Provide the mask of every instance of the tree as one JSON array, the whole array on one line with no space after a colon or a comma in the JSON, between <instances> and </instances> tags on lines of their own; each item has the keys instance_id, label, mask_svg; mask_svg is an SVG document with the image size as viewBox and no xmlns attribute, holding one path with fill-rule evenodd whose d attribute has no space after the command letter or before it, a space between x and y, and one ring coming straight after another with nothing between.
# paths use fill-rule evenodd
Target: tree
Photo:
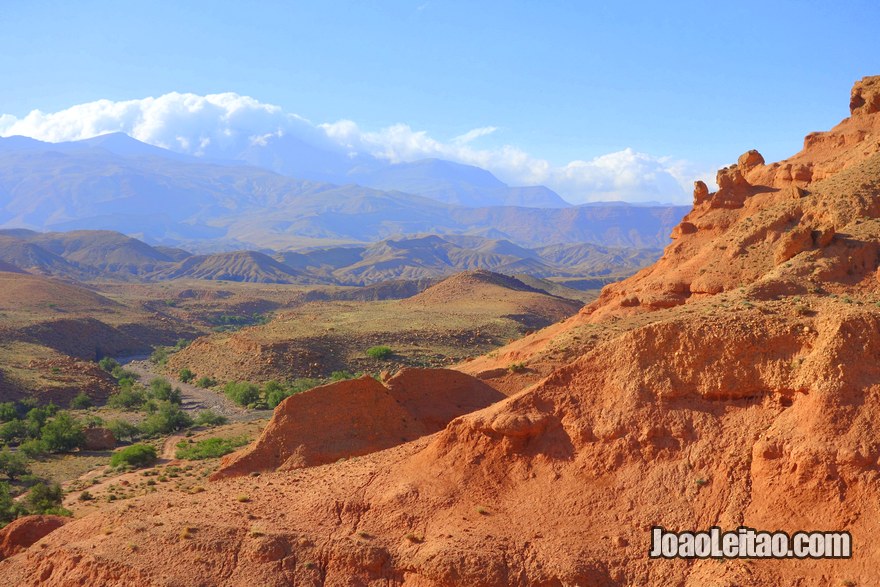
<instances>
[{"instance_id":1,"label":"tree","mask_svg":"<svg viewBox=\"0 0 880 587\"><path fill-rule=\"evenodd\" d=\"M18 452L14 453L7 447L0 450L0 473L4 473L10 481L14 481L19 478L30 473L30 469L27 460L24 455Z\"/></svg>"},{"instance_id":2,"label":"tree","mask_svg":"<svg viewBox=\"0 0 880 587\"><path fill-rule=\"evenodd\" d=\"M71 400L70 407L73 409L86 409L93 406L90 396L84 392L81 392Z\"/></svg>"},{"instance_id":3,"label":"tree","mask_svg":"<svg viewBox=\"0 0 880 587\"><path fill-rule=\"evenodd\" d=\"M255 404L260 401L260 390L256 385L245 382L229 382L225 388L225 392L228 397L238 405L245 406Z\"/></svg>"},{"instance_id":4,"label":"tree","mask_svg":"<svg viewBox=\"0 0 880 587\"><path fill-rule=\"evenodd\" d=\"M25 500L31 513L38 514L62 513L61 505L63 494L61 487L58 483L38 483L31 488Z\"/></svg>"},{"instance_id":5,"label":"tree","mask_svg":"<svg viewBox=\"0 0 880 587\"><path fill-rule=\"evenodd\" d=\"M116 439L120 441L134 441L140 434L140 429L136 425L123 420L117 419L111 421L107 424L107 428L111 431Z\"/></svg>"},{"instance_id":6,"label":"tree","mask_svg":"<svg viewBox=\"0 0 880 587\"><path fill-rule=\"evenodd\" d=\"M44 443L47 450L51 452L68 452L81 446L85 439L83 428L78 419L74 417L67 411L57 412L57 415L43 426L40 439Z\"/></svg>"},{"instance_id":7,"label":"tree","mask_svg":"<svg viewBox=\"0 0 880 587\"><path fill-rule=\"evenodd\" d=\"M166 401L157 402L155 411L147 417L141 425L141 430L146 436L151 436L176 432L192 426L193 422L191 418L176 405Z\"/></svg>"},{"instance_id":8,"label":"tree","mask_svg":"<svg viewBox=\"0 0 880 587\"><path fill-rule=\"evenodd\" d=\"M98 363L99 367L105 371L109 373L113 372L115 368L120 367L119 363L114 359L110 357L103 357Z\"/></svg>"},{"instance_id":9,"label":"tree","mask_svg":"<svg viewBox=\"0 0 880 587\"><path fill-rule=\"evenodd\" d=\"M180 404L182 401L182 395L179 388L173 388L170 382L163 378L155 378L150 383L148 395L152 399L163 401L170 401L171 403Z\"/></svg>"}]
</instances>

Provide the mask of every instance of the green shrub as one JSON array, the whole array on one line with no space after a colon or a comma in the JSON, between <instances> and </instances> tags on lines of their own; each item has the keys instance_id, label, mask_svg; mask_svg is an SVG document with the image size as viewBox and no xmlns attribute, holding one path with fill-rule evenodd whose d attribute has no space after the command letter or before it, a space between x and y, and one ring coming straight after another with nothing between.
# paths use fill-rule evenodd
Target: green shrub
<instances>
[{"instance_id":1,"label":"green shrub","mask_svg":"<svg viewBox=\"0 0 880 587\"><path fill-rule=\"evenodd\" d=\"M126 385L120 387L120 390L113 394L108 398L107 405L113 408L129 411L141 409L147 400L145 391L140 385Z\"/></svg>"},{"instance_id":2,"label":"green shrub","mask_svg":"<svg viewBox=\"0 0 880 587\"><path fill-rule=\"evenodd\" d=\"M49 452L68 452L81 446L85 440L83 427L79 420L66 411L61 411L56 414L53 419L46 423L41 432L41 440Z\"/></svg>"},{"instance_id":3,"label":"green shrub","mask_svg":"<svg viewBox=\"0 0 880 587\"><path fill-rule=\"evenodd\" d=\"M261 398L260 390L256 385L245 382L229 382L225 387L225 393L232 401L241 406L247 406L259 402Z\"/></svg>"},{"instance_id":4,"label":"green shrub","mask_svg":"<svg viewBox=\"0 0 880 587\"><path fill-rule=\"evenodd\" d=\"M45 444L41 439L32 438L19 443L18 450L29 458L33 459L44 456L49 452Z\"/></svg>"},{"instance_id":5,"label":"green shrub","mask_svg":"<svg viewBox=\"0 0 880 587\"><path fill-rule=\"evenodd\" d=\"M196 381L195 385L199 387L206 388L212 387L217 385L217 381L207 376L203 376Z\"/></svg>"},{"instance_id":6,"label":"green shrub","mask_svg":"<svg viewBox=\"0 0 880 587\"><path fill-rule=\"evenodd\" d=\"M199 460L211 458L218 458L234 451L235 449L248 443L247 437L227 438L214 437L198 441L194 443L181 442L177 444L177 450L175 455L176 459Z\"/></svg>"},{"instance_id":7,"label":"green shrub","mask_svg":"<svg viewBox=\"0 0 880 587\"><path fill-rule=\"evenodd\" d=\"M155 348L151 355L149 359L153 364L158 365L165 365L167 362L169 354L169 347L160 346Z\"/></svg>"},{"instance_id":8,"label":"green shrub","mask_svg":"<svg viewBox=\"0 0 880 587\"><path fill-rule=\"evenodd\" d=\"M153 399L161 401L168 401L175 404L180 404L182 401L182 395L179 388L173 388L170 382L166 379L157 377L151 381L147 395L148 399Z\"/></svg>"},{"instance_id":9,"label":"green shrub","mask_svg":"<svg viewBox=\"0 0 880 587\"><path fill-rule=\"evenodd\" d=\"M8 422L14 420L20 419L20 415L18 412L17 407L15 402L4 402L0 404L0 422Z\"/></svg>"},{"instance_id":10,"label":"green shrub","mask_svg":"<svg viewBox=\"0 0 880 587\"><path fill-rule=\"evenodd\" d=\"M226 424L229 420L224 416L217 414L211 410L207 409L198 412L195 419L195 424L201 426L216 426Z\"/></svg>"},{"instance_id":11,"label":"green shrub","mask_svg":"<svg viewBox=\"0 0 880 587\"><path fill-rule=\"evenodd\" d=\"M179 431L192 426L193 420L175 404L167 401L161 401L156 403L155 411L148 416L140 426L142 433L147 436L152 436L162 434L168 434Z\"/></svg>"},{"instance_id":12,"label":"green shrub","mask_svg":"<svg viewBox=\"0 0 880 587\"><path fill-rule=\"evenodd\" d=\"M371 358L378 360L383 360L388 358L392 356L393 352L391 348L383 345L370 347L366 351L366 355Z\"/></svg>"},{"instance_id":13,"label":"green shrub","mask_svg":"<svg viewBox=\"0 0 880 587\"><path fill-rule=\"evenodd\" d=\"M195 375L190 369L185 367L185 368L181 369L179 373L179 380L184 383L188 383L194 379Z\"/></svg>"},{"instance_id":14,"label":"green shrub","mask_svg":"<svg viewBox=\"0 0 880 587\"><path fill-rule=\"evenodd\" d=\"M84 392L81 392L73 398L70 403L70 407L73 409L86 409L92 407L93 403L89 395Z\"/></svg>"},{"instance_id":15,"label":"green shrub","mask_svg":"<svg viewBox=\"0 0 880 587\"><path fill-rule=\"evenodd\" d=\"M157 460L157 452L155 448L148 444L135 444L124 448L116 452L111 456L110 465L117 468L121 465L126 465L135 468L150 466Z\"/></svg>"},{"instance_id":16,"label":"green shrub","mask_svg":"<svg viewBox=\"0 0 880 587\"><path fill-rule=\"evenodd\" d=\"M21 420L12 420L0 425L0 440L8 443L11 442L20 442L26 439L28 434L28 429L26 423Z\"/></svg>"},{"instance_id":17,"label":"green shrub","mask_svg":"<svg viewBox=\"0 0 880 587\"><path fill-rule=\"evenodd\" d=\"M123 379L126 379L133 383L139 379L139 375L132 371L127 370L122 367L118 365L112 369L111 374L121 385Z\"/></svg>"},{"instance_id":18,"label":"green shrub","mask_svg":"<svg viewBox=\"0 0 880 587\"><path fill-rule=\"evenodd\" d=\"M345 370L339 371L333 371L330 376L331 381L339 381L353 379L359 377L359 374L352 373Z\"/></svg>"},{"instance_id":19,"label":"green shrub","mask_svg":"<svg viewBox=\"0 0 880 587\"><path fill-rule=\"evenodd\" d=\"M4 474L10 481L14 481L19 478L30 473L27 458L19 452L14 453L5 446L0 452L0 473Z\"/></svg>"},{"instance_id":20,"label":"green shrub","mask_svg":"<svg viewBox=\"0 0 880 587\"><path fill-rule=\"evenodd\" d=\"M110 357L104 357L97 362L100 368L109 373L113 373L114 369L120 368L119 363L114 359Z\"/></svg>"},{"instance_id":21,"label":"green shrub","mask_svg":"<svg viewBox=\"0 0 880 587\"><path fill-rule=\"evenodd\" d=\"M516 362L508 365L508 370L513 373L519 373L523 372L527 370L525 363L521 362Z\"/></svg>"},{"instance_id":22,"label":"green shrub","mask_svg":"<svg viewBox=\"0 0 880 587\"><path fill-rule=\"evenodd\" d=\"M124 420L117 419L107 423L107 427L118 441L125 442L125 441L132 442L140 436L140 430L138 426Z\"/></svg>"},{"instance_id":23,"label":"green shrub","mask_svg":"<svg viewBox=\"0 0 880 587\"><path fill-rule=\"evenodd\" d=\"M0 482L0 527L4 526L18 517L27 513L23 504L14 500L9 482Z\"/></svg>"},{"instance_id":24,"label":"green shrub","mask_svg":"<svg viewBox=\"0 0 880 587\"><path fill-rule=\"evenodd\" d=\"M58 483L38 483L31 488L25 500L30 513L35 514L44 514L71 515L61 507L63 495L62 489Z\"/></svg>"}]
</instances>

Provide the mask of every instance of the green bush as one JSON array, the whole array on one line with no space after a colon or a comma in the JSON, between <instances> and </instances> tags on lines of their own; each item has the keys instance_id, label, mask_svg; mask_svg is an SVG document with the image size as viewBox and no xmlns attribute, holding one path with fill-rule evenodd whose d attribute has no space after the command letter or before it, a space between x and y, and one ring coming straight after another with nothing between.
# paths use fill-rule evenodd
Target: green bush
<instances>
[{"instance_id":1,"label":"green bush","mask_svg":"<svg viewBox=\"0 0 880 587\"><path fill-rule=\"evenodd\" d=\"M0 473L4 474L10 481L14 481L19 478L30 473L27 458L19 452L14 453L5 446L0 452Z\"/></svg>"},{"instance_id":2,"label":"green bush","mask_svg":"<svg viewBox=\"0 0 880 587\"><path fill-rule=\"evenodd\" d=\"M185 367L186 368L181 369L179 373L179 380L184 383L188 383L192 381L195 377L195 375L190 369Z\"/></svg>"},{"instance_id":3,"label":"green bush","mask_svg":"<svg viewBox=\"0 0 880 587\"><path fill-rule=\"evenodd\" d=\"M106 426L113 434L117 440L123 442L127 441L130 442L136 440L140 435L140 428L136 425L124 420L117 419L109 422Z\"/></svg>"},{"instance_id":4,"label":"green bush","mask_svg":"<svg viewBox=\"0 0 880 587\"><path fill-rule=\"evenodd\" d=\"M18 450L29 458L33 459L45 456L49 451L45 444L41 439L32 438L19 443Z\"/></svg>"},{"instance_id":5,"label":"green bush","mask_svg":"<svg viewBox=\"0 0 880 587\"><path fill-rule=\"evenodd\" d=\"M110 357L103 357L98 363L99 367L108 373L112 373L115 369L120 368L119 363L114 359Z\"/></svg>"},{"instance_id":6,"label":"green bush","mask_svg":"<svg viewBox=\"0 0 880 587\"><path fill-rule=\"evenodd\" d=\"M5 482L0 482L0 527L4 526L18 517L27 513L23 504L15 501L9 483Z\"/></svg>"},{"instance_id":7,"label":"green bush","mask_svg":"<svg viewBox=\"0 0 880 587\"><path fill-rule=\"evenodd\" d=\"M158 365L165 365L167 362L169 354L169 347L160 346L155 348L151 355L149 359L153 364Z\"/></svg>"},{"instance_id":8,"label":"green bush","mask_svg":"<svg viewBox=\"0 0 880 587\"><path fill-rule=\"evenodd\" d=\"M390 347L382 345L377 346L373 346L366 350L366 355L371 358L378 360L383 360L388 358L393 355L393 351Z\"/></svg>"},{"instance_id":9,"label":"green bush","mask_svg":"<svg viewBox=\"0 0 880 587\"><path fill-rule=\"evenodd\" d=\"M207 376L203 376L196 381L195 385L199 387L206 388L212 387L217 385L217 381Z\"/></svg>"},{"instance_id":10,"label":"green bush","mask_svg":"<svg viewBox=\"0 0 880 587\"><path fill-rule=\"evenodd\" d=\"M73 398L70 403L70 407L73 409L86 409L92 407L93 403L89 395L84 392L81 392Z\"/></svg>"},{"instance_id":11,"label":"green bush","mask_svg":"<svg viewBox=\"0 0 880 587\"><path fill-rule=\"evenodd\" d=\"M182 395L179 388L173 388L170 382L163 378L156 378L151 381L147 395L149 399L153 399L161 401L168 401L175 404L180 404L182 401Z\"/></svg>"},{"instance_id":12,"label":"green bush","mask_svg":"<svg viewBox=\"0 0 880 587\"><path fill-rule=\"evenodd\" d=\"M146 418L140 427L143 434L147 436L153 436L163 434L168 434L182 430L192 426L193 420L175 404L167 401L161 401L156 403L156 410Z\"/></svg>"},{"instance_id":13,"label":"green bush","mask_svg":"<svg viewBox=\"0 0 880 587\"><path fill-rule=\"evenodd\" d=\"M58 483L38 483L31 488L25 500L28 507L29 512L33 514L45 514L70 515L70 512L61 508L61 504L63 496L62 489Z\"/></svg>"},{"instance_id":14,"label":"green bush","mask_svg":"<svg viewBox=\"0 0 880 587\"><path fill-rule=\"evenodd\" d=\"M217 414L211 410L207 409L198 412L195 419L195 424L201 426L216 426L226 424L229 420L224 416Z\"/></svg>"},{"instance_id":15,"label":"green bush","mask_svg":"<svg viewBox=\"0 0 880 587\"><path fill-rule=\"evenodd\" d=\"M333 371L330 376L331 381L337 381L348 380L356 378L361 375L344 370L339 371Z\"/></svg>"},{"instance_id":16,"label":"green bush","mask_svg":"<svg viewBox=\"0 0 880 587\"><path fill-rule=\"evenodd\" d=\"M28 434L28 429L26 423L21 420L12 420L0 425L0 440L8 443L11 442L20 442L26 439Z\"/></svg>"},{"instance_id":17,"label":"green bush","mask_svg":"<svg viewBox=\"0 0 880 587\"><path fill-rule=\"evenodd\" d=\"M15 402L4 402L0 404L0 422L7 422L20 419L20 415Z\"/></svg>"},{"instance_id":18,"label":"green bush","mask_svg":"<svg viewBox=\"0 0 880 587\"><path fill-rule=\"evenodd\" d=\"M245 382L229 382L225 387L225 393L232 401L241 406L247 406L259 402L261 398L260 390L256 385Z\"/></svg>"},{"instance_id":19,"label":"green bush","mask_svg":"<svg viewBox=\"0 0 880 587\"><path fill-rule=\"evenodd\" d=\"M145 389L138 385L125 385L120 387L120 390L113 394L108 398L107 405L112 408L130 411L137 410L143 407L147 400Z\"/></svg>"},{"instance_id":20,"label":"green bush","mask_svg":"<svg viewBox=\"0 0 880 587\"><path fill-rule=\"evenodd\" d=\"M218 458L234 451L235 449L248 443L247 437L227 438L214 437L198 441L194 443L181 442L177 444L177 450L175 455L176 459L199 460L211 458Z\"/></svg>"},{"instance_id":21,"label":"green bush","mask_svg":"<svg viewBox=\"0 0 880 587\"><path fill-rule=\"evenodd\" d=\"M122 380L125 379L132 383L139 379L139 375L132 371L127 370L122 367L118 365L112 369L111 374L113 377L117 379L120 384L122 384Z\"/></svg>"},{"instance_id":22,"label":"green bush","mask_svg":"<svg viewBox=\"0 0 880 587\"><path fill-rule=\"evenodd\" d=\"M111 456L110 465L117 468L121 465L126 465L135 468L150 466L157 460L157 451L153 446L146 444L135 444L124 448L116 452Z\"/></svg>"},{"instance_id":23,"label":"green bush","mask_svg":"<svg viewBox=\"0 0 880 587\"><path fill-rule=\"evenodd\" d=\"M69 452L81 446L85 439L83 427L79 420L66 411L61 411L56 414L53 419L46 423L43 427L41 433L41 440L49 452Z\"/></svg>"}]
</instances>

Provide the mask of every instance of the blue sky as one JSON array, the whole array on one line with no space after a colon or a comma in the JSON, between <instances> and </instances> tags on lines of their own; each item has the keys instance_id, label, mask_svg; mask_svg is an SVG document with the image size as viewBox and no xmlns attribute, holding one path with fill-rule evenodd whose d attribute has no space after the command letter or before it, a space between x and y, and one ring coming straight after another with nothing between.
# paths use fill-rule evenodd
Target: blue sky
<instances>
[{"instance_id":1,"label":"blue sky","mask_svg":"<svg viewBox=\"0 0 880 587\"><path fill-rule=\"evenodd\" d=\"M131 100L177 92L205 95L230 91L302 116L316 124L352 120L360 132L376 133L401 123L444 144L476 128L494 128L468 142L474 148L497 150L510 146L554 167L625 151L678 162L683 174L700 175L732 161L748 148L757 148L771 161L799 151L805 133L831 127L847 115L848 92L855 79L880 72L876 35L880 27L880 4L875 1L813 2L659 2L371 1L259 2L67 2L4 2L0 40L0 113L20 119L34 108L49 113L98 99Z\"/></svg>"}]
</instances>

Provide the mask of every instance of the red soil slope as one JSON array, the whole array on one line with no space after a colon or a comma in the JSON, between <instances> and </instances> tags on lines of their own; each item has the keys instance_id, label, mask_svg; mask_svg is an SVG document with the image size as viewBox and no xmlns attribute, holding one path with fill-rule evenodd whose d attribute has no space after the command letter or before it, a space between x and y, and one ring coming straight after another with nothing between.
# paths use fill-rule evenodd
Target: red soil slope
<instances>
[{"instance_id":1,"label":"red soil slope","mask_svg":"<svg viewBox=\"0 0 880 587\"><path fill-rule=\"evenodd\" d=\"M225 458L220 468L211 478L215 480L261 471L287 470L329 463L382 450L440 430L455 417L487 406L505 397L481 381L456 371L441 369L405 369L383 384L369 376L322 386L287 398L276 408L270 423L254 444Z\"/></svg>"},{"instance_id":2,"label":"red soil slope","mask_svg":"<svg viewBox=\"0 0 880 587\"><path fill-rule=\"evenodd\" d=\"M791 180L751 152L719 174L721 189L714 195L697 185L694 210L676 230L676 239L656 265L609 289L577 317L512 345L498 356L474 361L474 371L520 357L544 377L506 400L453 420L437 434L341 463L218 481L196 496L147 496L129 504L115 504L51 533L44 544L0 563L0 575L17 585L401 585L414 586L591 585L875 585L880 583L880 552L873 546L880 523L880 286L880 160L877 131L878 77L861 81L854 90L853 117L835 128L842 138L812 142L790 162L813 162L812 175L792 170ZM848 530L855 550L850 560L650 560L647 555L653 525L674 530L749 527L767 530Z\"/></svg>"}]
</instances>

